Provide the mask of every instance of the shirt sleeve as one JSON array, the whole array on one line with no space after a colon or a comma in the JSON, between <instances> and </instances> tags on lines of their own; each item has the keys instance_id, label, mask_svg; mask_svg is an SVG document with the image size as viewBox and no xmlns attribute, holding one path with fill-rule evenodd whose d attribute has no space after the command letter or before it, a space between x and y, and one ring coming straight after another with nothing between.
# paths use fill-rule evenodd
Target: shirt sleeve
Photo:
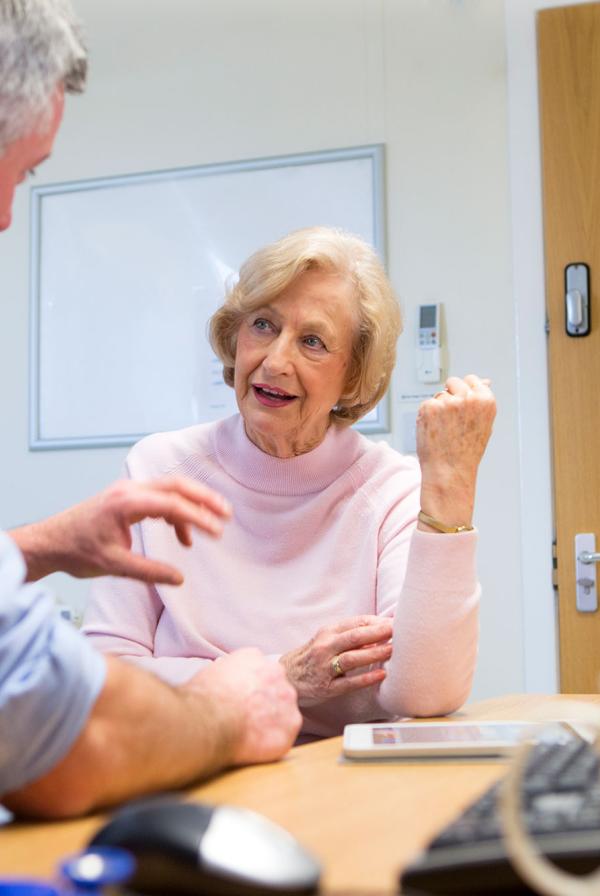
<instances>
[{"instance_id":1,"label":"shirt sleeve","mask_svg":"<svg viewBox=\"0 0 600 896\"><path fill-rule=\"evenodd\" d=\"M103 686L106 672L104 660L69 623L59 617L52 597L40 584L24 585L25 567L23 559L14 542L5 533L0 533L0 794L14 791L43 776L65 756L82 729Z\"/></svg>"}]
</instances>

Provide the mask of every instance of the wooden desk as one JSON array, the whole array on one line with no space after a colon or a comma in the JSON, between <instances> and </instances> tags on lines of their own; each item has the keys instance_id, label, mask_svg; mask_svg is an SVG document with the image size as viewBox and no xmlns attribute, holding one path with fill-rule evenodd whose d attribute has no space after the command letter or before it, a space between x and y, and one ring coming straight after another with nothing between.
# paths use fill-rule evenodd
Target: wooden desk
<instances>
[{"instance_id":1,"label":"wooden desk","mask_svg":"<svg viewBox=\"0 0 600 896\"><path fill-rule=\"evenodd\" d=\"M283 762L231 771L189 792L191 797L214 803L226 802L254 809L286 828L319 857L324 867L322 893L394 894L398 873L431 836L503 773L505 760L390 761L368 765L344 762L341 758L341 738L332 738L295 748ZM14 823L0 829L0 872L49 878L59 859L83 847L104 818L99 815L77 821L44 823ZM531 713L553 700L580 699L600 704L600 696L572 698L529 695L493 699L469 705L451 718L456 719L527 719Z\"/></svg>"}]
</instances>

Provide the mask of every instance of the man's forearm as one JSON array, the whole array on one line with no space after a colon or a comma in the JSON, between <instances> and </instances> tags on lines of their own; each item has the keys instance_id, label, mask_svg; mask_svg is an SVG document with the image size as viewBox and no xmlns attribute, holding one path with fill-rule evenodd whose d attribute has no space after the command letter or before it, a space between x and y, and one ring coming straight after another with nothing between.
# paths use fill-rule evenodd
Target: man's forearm
<instances>
[{"instance_id":1,"label":"man's forearm","mask_svg":"<svg viewBox=\"0 0 600 896\"><path fill-rule=\"evenodd\" d=\"M106 682L84 729L65 758L46 776L3 799L8 807L21 813L43 816L71 816L142 794L151 790L180 787L191 781L214 773L230 763L237 730L237 720L210 693L170 687L144 672L112 658L107 658L108 666Z\"/></svg>"}]
</instances>

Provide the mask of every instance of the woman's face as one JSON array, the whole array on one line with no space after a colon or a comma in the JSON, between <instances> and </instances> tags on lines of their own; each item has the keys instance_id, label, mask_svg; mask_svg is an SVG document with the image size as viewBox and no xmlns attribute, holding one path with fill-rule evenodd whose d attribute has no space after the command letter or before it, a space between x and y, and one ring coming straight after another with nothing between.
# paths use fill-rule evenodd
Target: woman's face
<instances>
[{"instance_id":1,"label":"woman's face","mask_svg":"<svg viewBox=\"0 0 600 896\"><path fill-rule=\"evenodd\" d=\"M276 298L244 317L238 332L234 378L236 398L248 437L265 452L280 457L288 457L308 451L320 443L328 428L330 411L342 395L349 370L353 340L358 326L358 313L351 283L339 275L313 270L304 273Z\"/></svg>"}]
</instances>

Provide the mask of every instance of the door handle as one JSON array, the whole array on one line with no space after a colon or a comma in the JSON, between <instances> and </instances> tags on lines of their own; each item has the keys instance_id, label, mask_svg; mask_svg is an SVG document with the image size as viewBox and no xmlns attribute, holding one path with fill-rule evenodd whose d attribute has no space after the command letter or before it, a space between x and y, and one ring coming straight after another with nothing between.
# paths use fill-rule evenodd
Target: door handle
<instances>
[{"instance_id":1,"label":"door handle","mask_svg":"<svg viewBox=\"0 0 600 896\"><path fill-rule=\"evenodd\" d=\"M579 554L578 559L582 564L590 564L600 562L600 552L583 551Z\"/></svg>"},{"instance_id":2,"label":"door handle","mask_svg":"<svg viewBox=\"0 0 600 896\"><path fill-rule=\"evenodd\" d=\"M582 325L584 320L583 307L583 297L579 289L572 289L567 292L566 300L567 302L567 320L569 325L573 328L578 328Z\"/></svg>"},{"instance_id":3,"label":"door handle","mask_svg":"<svg viewBox=\"0 0 600 896\"><path fill-rule=\"evenodd\" d=\"M566 266L565 271L565 326L567 334L574 337L579 337L588 335L590 331L590 278L588 265L581 263L573 263Z\"/></svg>"},{"instance_id":4,"label":"door handle","mask_svg":"<svg viewBox=\"0 0 600 896\"><path fill-rule=\"evenodd\" d=\"M595 533L577 533L575 537L575 553L576 605L577 611L585 613L594 612L598 610L596 567L596 563L600 562L600 552L596 552Z\"/></svg>"}]
</instances>

